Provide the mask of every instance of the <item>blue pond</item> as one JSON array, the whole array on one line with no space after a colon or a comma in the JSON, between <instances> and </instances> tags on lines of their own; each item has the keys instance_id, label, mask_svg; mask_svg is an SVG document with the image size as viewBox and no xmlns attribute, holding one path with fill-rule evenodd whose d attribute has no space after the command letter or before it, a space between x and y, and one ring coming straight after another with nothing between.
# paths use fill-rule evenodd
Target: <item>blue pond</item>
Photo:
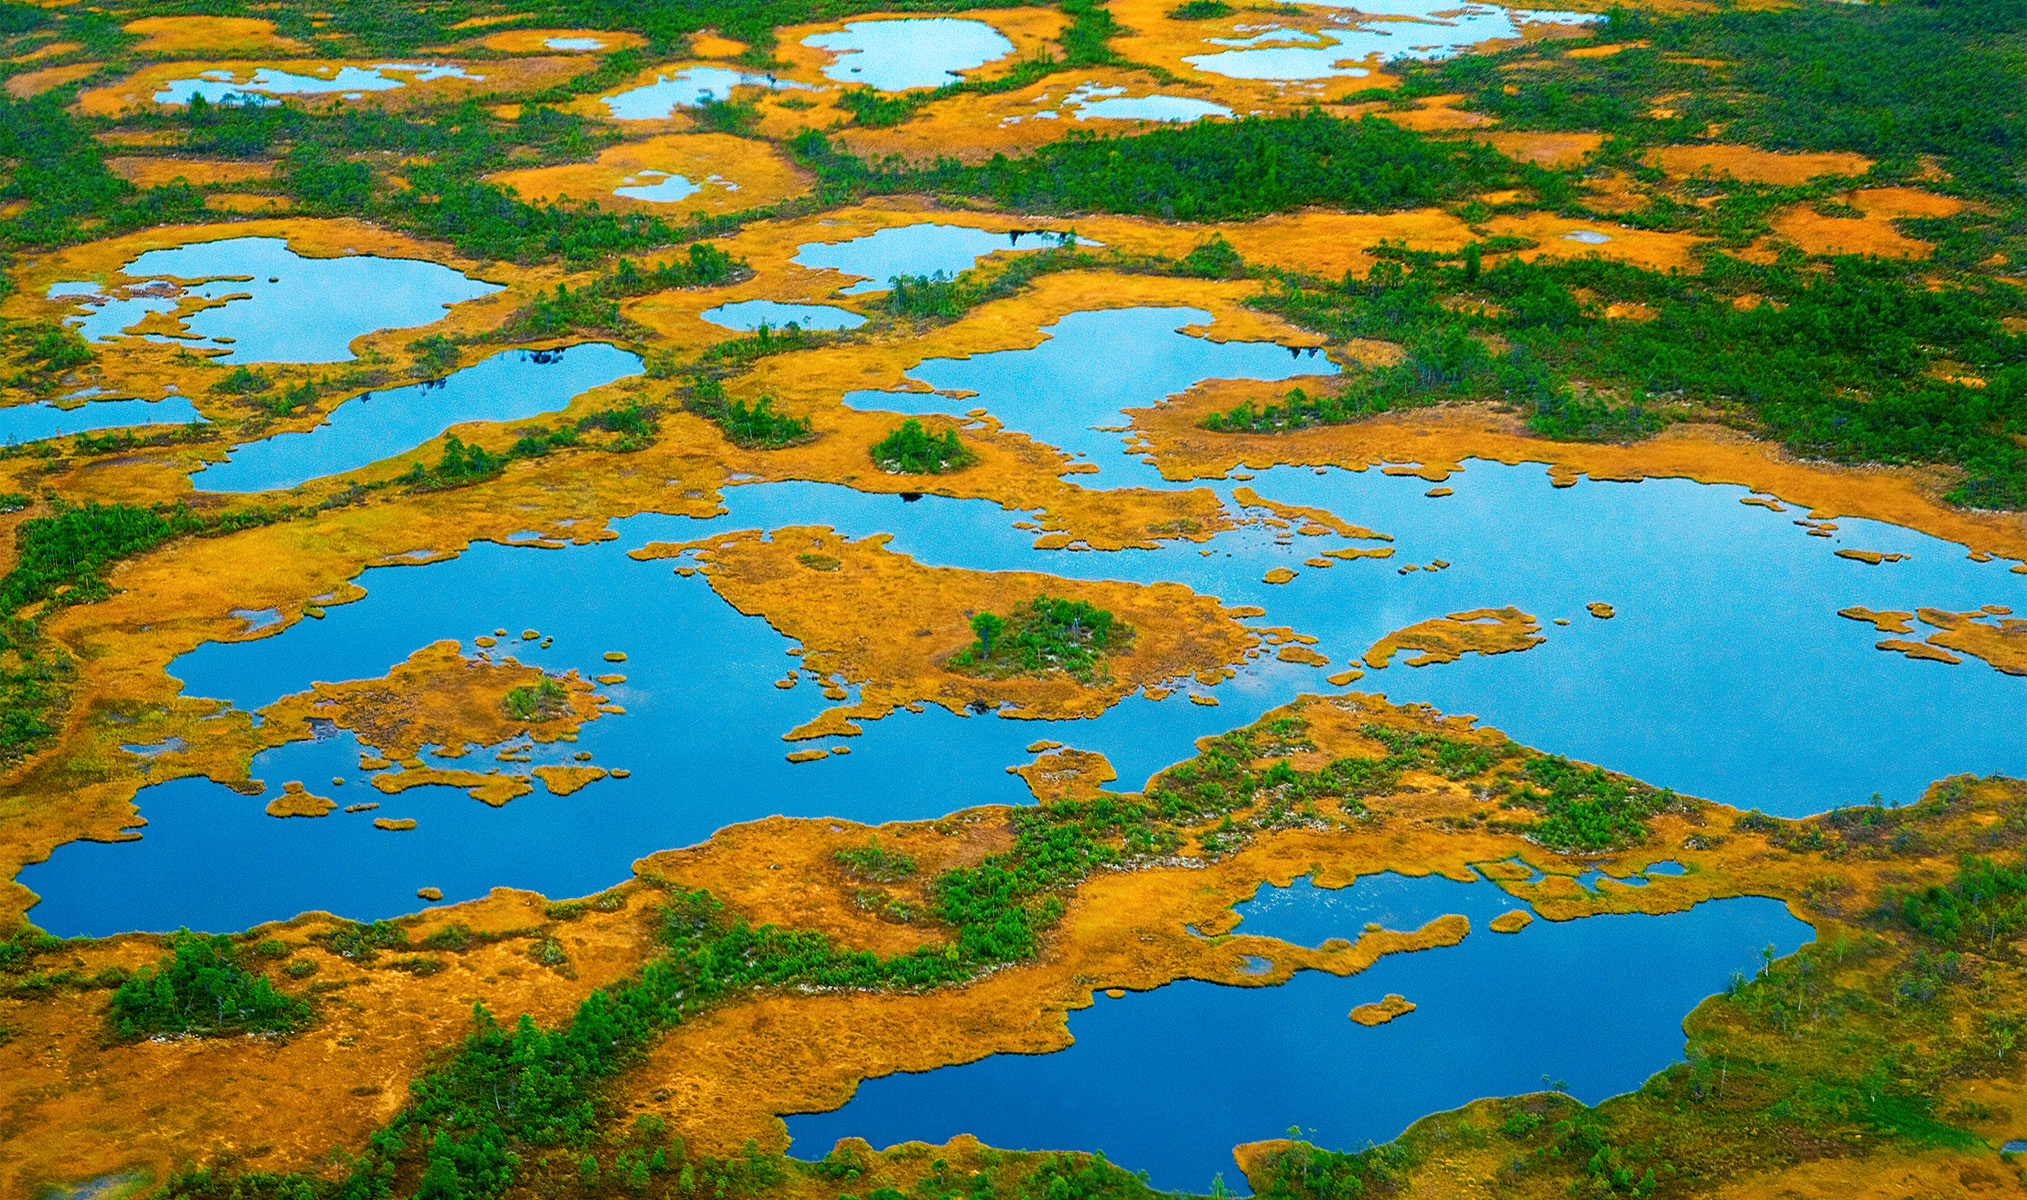
<instances>
[{"instance_id":1,"label":"blue pond","mask_svg":"<svg viewBox=\"0 0 2027 1200\"><path fill-rule=\"evenodd\" d=\"M1548 23L1574 25L1598 20L1596 14L1555 11L1523 11L1482 4L1459 6L1448 0L1394 0L1385 6L1385 15L1358 14L1357 23L1313 32L1274 27L1242 38L1208 38L1207 43L1234 48L1184 58L1199 70L1232 78L1258 80L1293 80L1365 76L1367 68L1351 65L1376 57L1382 62L1402 58L1426 60L1450 56L1484 41L1517 37L1526 24ZM1323 7L1358 8L1357 0L1320 0Z\"/></svg>"},{"instance_id":2,"label":"blue pond","mask_svg":"<svg viewBox=\"0 0 2027 1200\"><path fill-rule=\"evenodd\" d=\"M88 341L104 341L118 336L148 314L174 311L180 297L224 302L188 315L186 338L146 335L152 341L209 341L221 350L214 360L232 362L327 363L352 360L351 341L379 329L412 327L434 323L451 305L501 290L499 285L473 279L438 263L360 255L326 258L299 257L279 238L248 237L147 251L121 269L128 279L165 281L143 293L85 302L88 314L72 321ZM79 284L68 280L53 287L50 295L79 295Z\"/></svg>"},{"instance_id":3,"label":"blue pond","mask_svg":"<svg viewBox=\"0 0 2027 1200\"><path fill-rule=\"evenodd\" d=\"M99 430L158 424L186 424L204 419L183 396L169 396L157 401L134 399L93 400L70 408L60 408L52 402L45 401L0 408L0 443L24 442Z\"/></svg>"},{"instance_id":4,"label":"blue pond","mask_svg":"<svg viewBox=\"0 0 2027 1200\"><path fill-rule=\"evenodd\" d=\"M193 485L200 491L243 493L282 489L377 462L432 439L455 424L472 421L513 421L561 409L585 391L641 373L640 357L600 342L551 351L507 350L439 380L354 397L335 407L325 423L309 431L287 432L234 449L230 459L192 474Z\"/></svg>"},{"instance_id":5,"label":"blue pond","mask_svg":"<svg viewBox=\"0 0 2027 1200\"><path fill-rule=\"evenodd\" d=\"M941 391L976 393L956 399L934 392L856 391L843 397L850 407L878 411L961 414L983 407L1009 428L1091 461L1106 486L1165 486L1154 468L1120 457L1120 434L1096 432L1094 425L1122 425L1121 408L1146 405L1208 379L1240 378L1272 380L1338 373L1338 365L1312 351L1297 351L1267 342L1216 342L1178 332L1180 327L1210 323L1212 314L1197 309L1145 307L1069 314L1044 330L1047 338L1034 348L990 352L957 359L930 359L909 370L908 375Z\"/></svg>"},{"instance_id":6,"label":"blue pond","mask_svg":"<svg viewBox=\"0 0 2027 1200\"><path fill-rule=\"evenodd\" d=\"M451 64L387 63L369 67L339 66L329 75L301 75L270 67L258 67L246 82L235 82L232 70L216 69L202 71L197 77L168 81L151 97L157 105L186 105L194 95L202 95L210 103L270 104L274 95L339 93L354 99L365 93L405 88L409 80L392 77L391 72L407 75L420 82L449 77L482 80L484 76L467 74L461 67Z\"/></svg>"},{"instance_id":7,"label":"blue pond","mask_svg":"<svg viewBox=\"0 0 2027 1200\"><path fill-rule=\"evenodd\" d=\"M866 318L849 310L829 305L787 304L761 298L721 305L698 314L703 320L731 329L750 332L764 325L777 330L793 323L807 330L835 330L855 328L865 323Z\"/></svg>"},{"instance_id":8,"label":"blue pond","mask_svg":"<svg viewBox=\"0 0 2027 1200\"><path fill-rule=\"evenodd\" d=\"M679 201L701 190L701 186L692 182L685 176L654 171L643 171L636 173L639 177L662 176L658 179L614 188L614 195L648 202L667 203Z\"/></svg>"},{"instance_id":9,"label":"blue pond","mask_svg":"<svg viewBox=\"0 0 2027 1200\"><path fill-rule=\"evenodd\" d=\"M997 251L1043 248L1054 243L1057 236L1046 231L1016 230L1001 233L961 226L925 223L893 227L840 243L808 243L800 246L792 262L810 268L832 268L864 278L843 292L848 295L885 291L894 276L928 276L940 273L953 275L973 267L978 259Z\"/></svg>"},{"instance_id":10,"label":"blue pond","mask_svg":"<svg viewBox=\"0 0 2027 1200\"><path fill-rule=\"evenodd\" d=\"M658 74L655 82L609 96L602 99L612 118L620 120L647 120L668 118L677 108L697 106L711 99L728 100L737 86L760 86L772 90L784 88L808 90L808 85L764 75L745 73L719 67L697 66L670 75Z\"/></svg>"},{"instance_id":11,"label":"blue pond","mask_svg":"<svg viewBox=\"0 0 2027 1200\"><path fill-rule=\"evenodd\" d=\"M1420 1117L1485 1096L1538 1092L1550 1078L1588 1104L1634 1088L1683 1052L1682 1018L1736 972L1755 969L1763 946L1790 954L1813 934L1772 899L1717 900L1665 917L1622 915L1531 925L1517 935L1493 934L1485 924L1515 902L1491 884L1378 875L1335 894L1301 881L1243 905L1241 931L1305 945L1358 937L1367 920L1406 929L1448 912L1469 916L1473 932L1458 946L1388 957L1348 980L1306 971L1280 987L1252 989L1183 982L1069 1014L1074 1046L1049 1055L999 1055L961 1066L867 1080L839 1111L787 1118L795 1155L820 1159L840 1137L864 1137L876 1147L971 1133L994 1147L1102 1151L1119 1166L1148 1172L1155 1188L1204 1191L1220 1173L1238 1179L1230 1147L1284 1135L1292 1124L1317 1145L1348 1150L1391 1139ZM1357 1025L1345 1014L1390 993L1405 995L1418 1009L1377 1028Z\"/></svg>"},{"instance_id":12,"label":"blue pond","mask_svg":"<svg viewBox=\"0 0 2027 1200\"><path fill-rule=\"evenodd\" d=\"M980 21L940 18L851 21L842 30L806 36L802 44L830 51L837 57L822 70L826 77L848 83L863 84L880 91L933 88L957 81L960 73L1012 53L1016 47L996 29Z\"/></svg>"}]
</instances>

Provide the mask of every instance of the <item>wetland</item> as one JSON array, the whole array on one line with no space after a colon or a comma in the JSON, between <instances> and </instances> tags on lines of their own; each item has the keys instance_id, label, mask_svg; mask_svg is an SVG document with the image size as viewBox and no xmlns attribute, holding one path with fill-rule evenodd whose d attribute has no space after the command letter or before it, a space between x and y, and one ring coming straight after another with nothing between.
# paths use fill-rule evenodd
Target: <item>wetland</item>
<instances>
[{"instance_id":1,"label":"wetland","mask_svg":"<svg viewBox=\"0 0 2027 1200\"><path fill-rule=\"evenodd\" d=\"M2016 174L2027 23L2006 3L1511 9L1085 0L1026 7L763 4L206 6L51 1L0 19L0 1112L0 1195L269 1200L642 1195L673 1200L1149 1200L1153 1197L1987 1195L2018 1187L2027 1127L2027 746L2027 214Z\"/></svg>"}]
</instances>

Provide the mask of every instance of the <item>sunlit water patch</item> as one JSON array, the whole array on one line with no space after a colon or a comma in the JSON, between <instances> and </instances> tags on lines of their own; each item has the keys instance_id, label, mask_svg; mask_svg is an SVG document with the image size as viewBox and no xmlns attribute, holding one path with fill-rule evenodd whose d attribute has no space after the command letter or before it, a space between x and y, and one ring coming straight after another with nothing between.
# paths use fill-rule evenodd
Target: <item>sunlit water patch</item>
<instances>
[{"instance_id":1,"label":"sunlit water patch","mask_svg":"<svg viewBox=\"0 0 2027 1200\"><path fill-rule=\"evenodd\" d=\"M979 21L940 18L854 21L841 30L811 35L802 44L831 52L836 58L822 70L827 78L888 91L939 87L962 78L959 73L1011 54L1016 47L999 31Z\"/></svg>"},{"instance_id":2,"label":"sunlit water patch","mask_svg":"<svg viewBox=\"0 0 2027 1200\"><path fill-rule=\"evenodd\" d=\"M0 443L10 444L100 430L160 424L186 424L203 420L188 399L181 396L169 396L156 401L133 399L94 400L66 409L45 401L0 408Z\"/></svg>"},{"instance_id":3,"label":"sunlit water patch","mask_svg":"<svg viewBox=\"0 0 2027 1200\"><path fill-rule=\"evenodd\" d=\"M684 176L655 170L642 170L613 191L615 195L650 202L665 203L679 201L701 190L701 185L693 183Z\"/></svg>"},{"instance_id":4,"label":"sunlit water patch","mask_svg":"<svg viewBox=\"0 0 2027 1200\"><path fill-rule=\"evenodd\" d=\"M1048 336L1036 347L926 360L907 373L937 392L854 391L843 397L848 406L867 410L961 414L984 408L1005 425L1098 466L1097 477L1107 486L1165 486L1154 468L1123 456L1121 434L1093 428L1125 424L1121 409L1144 406L1210 379L1282 380L1297 376L1337 374L1339 366L1313 350L1296 350L1265 342L1216 342L1178 332L1181 327L1210 324L1212 315L1202 310L1178 307L1144 307L1069 314L1044 330ZM976 393L953 399L940 392Z\"/></svg>"},{"instance_id":5,"label":"sunlit water patch","mask_svg":"<svg viewBox=\"0 0 2027 1200\"><path fill-rule=\"evenodd\" d=\"M866 318L847 309L826 305L786 304L761 298L722 305L699 313L702 320L734 330L750 332L764 326L778 330L792 324L807 330L838 330L855 328L865 323Z\"/></svg>"},{"instance_id":6,"label":"sunlit water patch","mask_svg":"<svg viewBox=\"0 0 2027 1200\"><path fill-rule=\"evenodd\" d=\"M337 406L324 423L310 430L286 432L236 448L228 461L212 465L190 476L198 491L247 493L279 489L365 466L428 441L452 426L467 421L512 421L562 409L581 393L642 372L641 357L600 342L550 351L507 350L441 379L354 397Z\"/></svg>"},{"instance_id":7,"label":"sunlit water patch","mask_svg":"<svg viewBox=\"0 0 2027 1200\"><path fill-rule=\"evenodd\" d=\"M89 342L113 340L151 313L169 313L190 298L224 302L190 314L185 320L188 336L142 335L156 342L209 342L223 351L213 358L231 362L331 363L353 359L350 344L355 338L381 329L414 327L438 321L449 306L501 290L501 285L478 280L435 262L362 255L323 258L299 256L279 237L246 237L147 251L120 269L135 284L110 290L72 280L55 284L49 295L83 298L87 314L69 320Z\"/></svg>"},{"instance_id":8,"label":"sunlit water patch","mask_svg":"<svg viewBox=\"0 0 2027 1200\"><path fill-rule=\"evenodd\" d=\"M1460 945L1387 957L1348 980L1306 971L1280 987L1240 988L1185 981L1069 1014L1073 1047L1048 1055L998 1055L966 1065L868 1080L841 1110L786 1119L797 1157L821 1158L840 1137L864 1137L877 1148L915 1139L937 1144L964 1132L996 1147L1098 1151L1162 1189L1208 1190L1215 1175L1234 1176L1231 1146L1280 1136L1297 1124L1314 1144L1347 1151L1391 1139L1420 1117L1486 1096L1534 1093L1551 1080L1587 1104L1633 1089L1683 1052L1682 1018L1735 972L1755 969L1763 946L1790 954L1813 935L1778 902L1757 898L1707 902L1678 915L1603 915L1561 923L1537 921L1516 935L1491 932L1489 919L1517 903L1491 884L1380 875L1333 894L1300 880L1293 889L1263 888L1238 930L1306 945L1359 936L1367 920L1403 930L1448 912L1469 916L1473 930ZM1348 1009L1399 993L1418 1007L1376 1028L1347 1020Z\"/></svg>"},{"instance_id":9,"label":"sunlit water patch","mask_svg":"<svg viewBox=\"0 0 2027 1200\"><path fill-rule=\"evenodd\" d=\"M193 96L202 95L209 103L273 103L271 96L342 93L348 98L407 87L410 82L425 82L443 78L483 80L485 76L469 74L459 65L438 63L420 64L388 63L365 67L347 66L319 69L330 74L302 75L270 67L257 68L246 82L238 82L231 70L213 69L200 72L197 77L167 81L152 97L155 103L166 105L187 105Z\"/></svg>"},{"instance_id":10,"label":"sunlit water patch","mask_svg":"<svg viewBox=\"0 0 2027 1200\"><path fill-rule=\"evenodd\" d=\"M698 66L669 75L657 74L657 82L605 97L602 101L613 118L621 120L647 120L668 118L678 108L693 107L710 100L728 100L737 86L758 86L770 89L809 89L809 85L764 74L746 73L719 67Z\"/></svg>"},{"instance_id":11,"label":"sunlit water patch","mask_svg":"<svg viewBox=\"0 0 2027 1200\"><path fill-rule=\"evenodd\" d=\"M1356 65L1375 56L1382 62L1404 58L1427 60L1449 56L1484 41L1518 37L1525 25L1544 23L1575 25L1598 20L1597 14L1509 9L1488 5L1455 6L1450 0L1407 0L1387 5L1385 14L1361 12L1356 18L1343 18L1347 25L1311 32L1279 27L1241 29L1250 36L1235 38L1207 38L1208 43L1232 48L1187 57L1183 60L1203 71L1233 78L1255 80L1292 80L1366 76L1369 70ZM1321 7L1359 8L1346 0L1323 0Z\"/></svg>"},{"instance_id":12,"label":"sunlit water patch","mask_svg":"<svg viewBox=\"0 0 2027 1200\"><path fill-rule=\"evenodd\" d=\"M849 295L889 290L891 278L902 276L954 275L975 266L978 260L996 251L1044 249L1059 244L1064 235L1044 230L1011 230L1003 232L935 223L892 227L839 243L812 242L800 245L792 263L813 269L832 268L863 279L843 292ZM1080 244L1099 244L1080 240Z\"/></svg>"},{"instance_id":13,"label":"sunlit water patch","mask_svg":"<svg viewBox=\"0 0 2027 1200\"><path fill-rule=\"evenodd\" d=\"M1129 96L1127 87L1120 85L1109 86L1087 83L1070 90L1054 107L1047 107L1050 98L1045 94L1034 101L1036 111L1002 118L1001 125L1017 124L1024 120L1054 120L1069 112L1076 120L1103 119L1138 120L1166 122L1191 122L1207 116L1232 117L1234 112L1225 106L1201 99L1161 94Z\"/></svg>"}]
</instances>

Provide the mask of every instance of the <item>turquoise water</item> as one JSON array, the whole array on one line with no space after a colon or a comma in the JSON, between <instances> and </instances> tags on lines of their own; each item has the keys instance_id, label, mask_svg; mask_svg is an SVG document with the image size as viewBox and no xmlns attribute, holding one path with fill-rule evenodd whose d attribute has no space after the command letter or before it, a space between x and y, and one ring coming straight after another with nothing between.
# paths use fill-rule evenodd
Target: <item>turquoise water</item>
<instances>
[{"instance_id":1,"label":"turquoise water","mask_svg":"<svg viewBox=\"0 0 2027 1200\"><path fill-rule=\"evenodd\" d=\"M1122 408L1143 406L1209 379L1238 378L1280 380L1297 376L1337 374L1339 366L1313 351L1297 351L1268 342L1215 342L1177 332L1183 326L1210 324L1212 317L1207 311L1180 307L1145 307L1070 314L1043 330L1047 337L1037 347L926 360L906 373L938 392L854 391L842 397L849 407L867 410L960 415L982 407L1006 426L1099 466L1098 473L1078 478L1102 480L1104 486L1166 487L1155 468L1123 455L1124 435L1093 428L1125 425ZM952 398L940 392L968 393Z\"/></svg>"},{"instance_id":2,"label":"turquoise water","mask_svg":"<svg viewBox=\"0 0 2027 1200\"><path fill-rule=\"evenodd\" d=\"M357 396L338 404L323 423L310 430L286 432L235 448L228 460L192 473L192 485L199 491L242 493L291 488L308 481L367 466L426 442L462 422L519 420L562 409L581 393L642 372L640 357L600 342L549 351L507 350L438 380Z\"/></svg>"},{"instance_id":3,"label":"turquoise water","mask_svg":"<svg viewBox=\"0 0 2027 1200\"><path fill-rule=\"evenodd\" d=\"M791 324L810 330L834 330L855 328L865 323L866 318L849 310L828 305L788 304L762 299L756 299L721 305L698 314L703 320L729 329L750 332L764 325L780 330Z\"/></svg>"},{"instance_id":4,"label":"turquoise water","mask_svg":"<svg viewBox=\"0 0 2027 1200\"><path fill-rule=\"evenodd\" d=\"M1016 47L992 26L977 21L942 18L853 21L839 31L806 36L802 44L830 51L836 58L822 69L827 78L884 91L939 87L962 78L959 73L1011 54Z\"/></svg>"},{"instance_id":5,"label":"turquoise water","mask_svg":"<svg viewBox=\"0 0 2027 1200\"><path fill-rule=\"evenodd\" d=\"M1054 243L1055 233L1032 230L990 231L961 226L927 223L893 227L840 243L811 242L800 246L792 262L813 269L830 267L863 280L843 290L848 295L888 290L890 280L897 276L954 275L975 266L978 260L996 251L1041 249Z\"/></svg>"},{"instance_id":6,"label":"turquoise water","mask_svg":"<svg viewBox=\"0 0 2027 1200\"><path fill-rule=\"evenodd\" d=\"M173 311L179 295L224 301L187 318L188 338L145 335L156 342L213 343L215 362L333 363L352 360L351 341L379 329L416 327L436 322L452 305L501 290L502 286L474 279L440 263L362 255L321 258L299 256L281 238L245 237L147 251L120 269L129 280L157 282L150 290L174 294L130 294L85 301L86 315L70 320L88 341L110 341L149 313ZM78 296L91 284L67 280L52 287L51 296Z\"/></svg>"},{"instance_id":7,"label":"turquoise water","mask_svg":"<svg viewBox=\"0 0 2027 1200\"><path fill-rule=\"evenodd\" d=\"M737 86L759 86L774 90L783 88L809 90L807 85L788 80L778 80L770 75L746 73L718 67L698 66L669 75L657 74L656 82L606 97L602 100L614 120L643 120L668 118L678 108L696 106L709 99L728 100Z\"/></svg>"},{"instance_id":8,"label":"turquoise water","mask_svg":"<svg viewBox=\"0 0 2027 1200\"><path fill-rule=\"evenodd\" d=\"M203 420L188 399L181 396L168 396L156 401L133 399L94 400L66 409L45 401L0 408L0 443L13 444L100 430L159 424L185 424Z\"/></svg>"},{"instance_id":9,"label":"turquoise water","mask_svg":"<svg viewBox=\"0 0 2027 1200\"><path fill-rule=\"evenodd\" d=\"M1754 970L1766 945L1785 956L1813 937L1776 901L1750 898L1708 902L1672 916L1614 915L1557 923L1537 921L1517 934L1492 933L1486 923L1516 902L1490 884L1382 874L1331 893L1302 880L1242 905L1240 931L1313 947L1330 938L1357 939L1367 921L1406 930L1449 912L1469 916L1473 931L1457 946L1390 956L1348 979L1304 971L1282 986L1256 989L1183 982L1117 1000L1099 995L1091 1008L1068 1014L1073 1046L1048 1055L997 1055L965 1065L866 1080L849 1103L834 1112L786 1117L796 1157L820 1159L840 1137L865 1137L876 1149L914 1139L938 1144L962 1132L1000 1148L1101 1151L1118 1166L1147 1171L1155 1188L1206 1191L1219 1173L1244 1190L1229 1150L1237 1144L1285 1136L1293 1125L1313 1144L1346 1151L1392 1139L1418 1118L1486 1096L1534 1093L1552 1079L1587 1104L1630 1090L1683 1054L1682 1018L1736 972ZM1419 1007L1385 1025L1367 1028L1346 1018L1351 1008L1400 993Z\"/></svg>"}]
</instances>

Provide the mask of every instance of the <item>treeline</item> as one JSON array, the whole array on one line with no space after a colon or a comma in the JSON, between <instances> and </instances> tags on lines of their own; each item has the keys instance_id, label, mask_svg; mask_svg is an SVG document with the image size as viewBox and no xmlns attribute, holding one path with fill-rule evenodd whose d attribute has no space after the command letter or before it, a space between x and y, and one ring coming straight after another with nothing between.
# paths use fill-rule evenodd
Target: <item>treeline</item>
<instances>
[{"instance_id":1,"label":"treeline","mask_svg":"<svg viewBox=\"0 0 2027 1200\"><path fill-rule=\"evenodd\" d=\"M84 221L97 222L91 233L99 236L152 225L186 221L204 210L203 194L184 184L166 184L142 190L111 172L91 131L66 109L71 90L60 88L20 101L0 92L0 159L11 163L0 189L0 201L18 201L22 207L0 223L0 238L13 245L34 246L74 242L84 236Z\"/></svg>"},{"instance_id":2,"label":"treeline","mask_svg":"<svg viewBox=\"0 0 2027 1200\"><path fill-rule=\"evenodd\" d=\"M219 1036L241 1033L287 1033L306 1025L312 1016L307 1003L277 991L263 974L246 968L240 961L240 952L229 937L199 935L185 929L170 938L170 954L153 967L143 967L113 992L106 1017L115 1037L126 1040L161 1034Z\"/></svg>"},{"instance_id":3,"label":"treeline","mask_svg":"<svg viewBox=\"0 0 2027 1200\"><path fill-rule=\"evenodd\" d=\"M798 157L828 180L866 191L951 193L987 197L1012 209L1037 212L1102 211L1201 221L1244 219L1313 203L1351 211L1385 211L1431 205L1492 189L1527 186L1543 194L1543 203L1554 204L1569 188L1563 177L1512 161L1478 143L1437 142L1378 119L1343 120L1313 110L1301 115L1192 125L1112 137L1082 131L1016 160L999 154L985 164L965 165L949 160L918 169L893 158L877 164L862 161L816 132L805 132L792 145Z\"/></svg>"}]
</instances>

